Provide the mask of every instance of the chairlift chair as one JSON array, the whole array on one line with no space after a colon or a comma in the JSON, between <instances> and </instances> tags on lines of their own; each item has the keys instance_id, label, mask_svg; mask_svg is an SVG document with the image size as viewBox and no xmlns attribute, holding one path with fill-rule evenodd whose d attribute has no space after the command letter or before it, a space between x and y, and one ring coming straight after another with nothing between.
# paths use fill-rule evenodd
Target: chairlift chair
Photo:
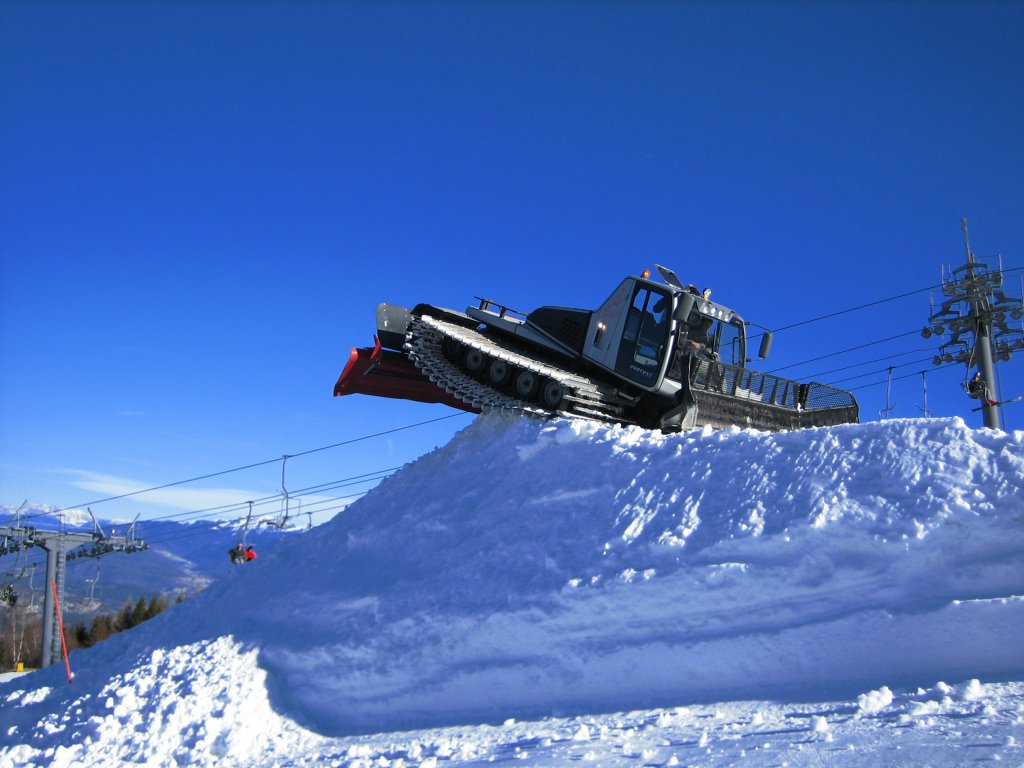
<instances>
[{"instance_id":1,"label":"chairlift chair","mask_svg":"<svg viewBox=\"0 0 1024 768\"><path fill-rule=\"evenodd\" d=\"M86 613L90 613L98 610L101 606L101 600L96 597L96 586L100 579L100 574L101 560L96 557L96 570L95 575L92 579L86 578L85 581L90 585L88 597L82 601L82 611ZM100 595L102 595L102 586L100 589Z\"/></svg>"},{"instance_id":2,"label":"chairlift chair","mask_svg":"<svg viewBox=\"0 0 1024 768\"><path fill-rule=\"evenodd\" d=\"M245 562L244 554L246 543L246 537L250 524L252 516L253 502L248 500L248 511L242 527L240 528L235 547L228 551L229 557L232 563L237 565Z\"/></svg>"}]
</instances>

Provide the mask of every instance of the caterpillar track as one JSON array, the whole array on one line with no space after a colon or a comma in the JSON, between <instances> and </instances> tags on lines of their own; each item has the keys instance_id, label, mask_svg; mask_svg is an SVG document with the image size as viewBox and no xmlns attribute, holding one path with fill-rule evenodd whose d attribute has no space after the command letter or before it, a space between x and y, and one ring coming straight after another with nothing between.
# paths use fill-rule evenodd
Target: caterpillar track
<instances>
[{"instance_id":1,"label":"caterpillar track","mask_svg":"<svg viewBox=\"0 0 1024 768\"><path fill-rule=\"evenodd\" d=\"M552 364L540 362L504 339L486 336L478 330L426 315L411 320L404 348L415 366L435 385L476 410L507 409L539 416L566 415L616 422L624 421L624 409L600 383Z\"/></svg>"}]
</instances>

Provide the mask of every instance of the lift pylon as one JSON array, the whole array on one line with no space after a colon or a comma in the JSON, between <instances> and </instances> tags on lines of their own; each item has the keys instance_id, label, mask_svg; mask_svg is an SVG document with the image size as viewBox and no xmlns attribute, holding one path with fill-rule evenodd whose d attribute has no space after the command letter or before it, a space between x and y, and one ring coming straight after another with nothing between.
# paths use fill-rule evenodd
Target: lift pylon
<instances>
[{"instance_id":1,"label":"lift pylon","mask_svg":"<svg viewBox=\"0 0 1024 768\"><path fill-rule=\"evenodd\" d=\"M64 530L41 530L25 525L0 526L0 556L31 547L38 547L46 551L46 574L42 645L40 667L46 667L61 660L61 641L56 612L57 601L63 602L64 596L64 574L67 560L82 556L98 557L113 552L131 553L148 549L147 544L135 536L135 521L126 536L105 535L97 524L90 533ZM71 547L80 547L82 551L69 551ZM55 591L50 585L56 585Z\"/></svg>"},{"instance_id":2,"label":"lift pylon","mask_svg":"<svg viewBox=\"0 0 1024 768\"><path fill-rule=\"evenodd\" d=\"M927 326L921 332L926 339L934 334L943 339L939 352L932 361L936 365L956 362L965 364L968 370L965 385L973 367L979 370L982 387L969 393L981 401L985 427L999 429L999 402L995 366L998 361L1007 361L1014 352L1024 349L1024 327L1021 322L1024 306L1021 300L1007 295L1003 286L1003 272L1001 268L991 269L987 263L978 261L970 246L966 219L961 220L967 264L944 273L942 291L945 298L936 312L934 307Z\"/></svg>"}]
</instances>

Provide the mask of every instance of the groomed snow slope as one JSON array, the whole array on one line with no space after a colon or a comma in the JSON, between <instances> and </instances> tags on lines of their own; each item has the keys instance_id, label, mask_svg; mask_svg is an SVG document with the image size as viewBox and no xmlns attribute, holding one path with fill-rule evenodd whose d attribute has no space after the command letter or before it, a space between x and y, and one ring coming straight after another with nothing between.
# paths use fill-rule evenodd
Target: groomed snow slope
<instances>
[{"instance_id":1,"label":"groomed snow slope","mask_svg":"<svg viewBox=\"0 0 1024 768\"><path fill-rule=\"evenodd\" d=\"M229 578L147 624L71 658L79 676L69 687L55 667L0 688L0 763L87 764L90 754L160 764L257 763L324 747L320 738L389 731L756 699L797 702L857 699L860 712L878 712L920 686L919 700L972 702L981 696L979 684L1024 679L1024 434L969 429L959 419L894 421L776 434L732 430L675 435L571 421L542 422L493 414L481 417L447 445L417 460L313 534L283 543L274 556L234 570ZM808 731L821 730L812 706L801 716ZM1021 701L1011 682L1009 701Z\"/></svg>"}]
</instances>

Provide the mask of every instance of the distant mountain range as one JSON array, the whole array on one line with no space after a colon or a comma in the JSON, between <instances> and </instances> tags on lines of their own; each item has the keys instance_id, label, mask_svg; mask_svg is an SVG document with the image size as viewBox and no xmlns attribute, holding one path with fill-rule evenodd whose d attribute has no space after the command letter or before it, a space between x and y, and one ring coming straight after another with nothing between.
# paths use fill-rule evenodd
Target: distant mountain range
<instances>
[{"instance_id":1,"label":"distant mountain range","mask_svg":"<svg viewBox=\"0 0 1024 768\"><path fill-rule=\"evenodd\" d=\"M112 552L98 557L78 556L83 550L69 547L72 558L67 561L63 610L65 622L88 621L98 614L115 612L126 602L162 594L173 600L179 594L191 595L228 574L234 566L227 552L238 543L242 532L237 524L214 521L179 522L164 520L151 521L141 520L135 526L134 536L146 544L146 549L132 553ZM37 547L29 547L0 557L0 584L13 584L21 604L41 606L44 599L46 552ZM88 512L67 509L56 516L55 508L34 504L21 508L19 525L42 531L59 531L92 532L94 525ZM306 532L306 525L279 527L261 525L244 532L245 544L253 546L259 558L269 555L282 540ZM128 527L125 521L98 520L101 529L106 536L126 536ZM0 527L13 527L16 508L0 506Z\"/></svg>"}]
</instances>

